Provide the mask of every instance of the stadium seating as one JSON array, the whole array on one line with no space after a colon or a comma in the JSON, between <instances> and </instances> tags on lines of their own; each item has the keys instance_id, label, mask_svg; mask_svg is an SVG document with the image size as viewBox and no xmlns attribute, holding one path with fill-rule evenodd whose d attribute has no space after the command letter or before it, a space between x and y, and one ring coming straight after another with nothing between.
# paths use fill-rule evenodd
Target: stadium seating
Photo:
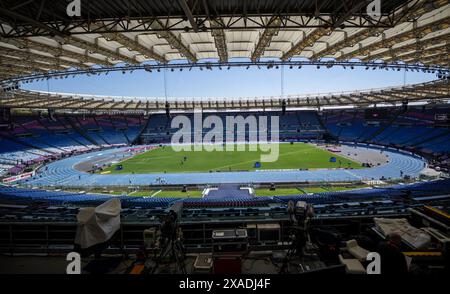
<instances>
[{"instance_id":1,"label":"stadium seating","mask_svg":"<svg viewBox=\"0 0 450 294\"><path fill-rule=\"evenodd\" d=\"M389 112L389 116L382 119L366 119L364 110L329 110L322 114L322 118L327 128L332 135L342 141L359 142L364 142L392 146L426 154L448 154L450 151L450 131L448 126L439 124L434 120L437 113L449 113L449 109L445 108L433 108L429 109L419 108L413 108L405 111L399 108L396 108Z\"/></svg>"},{"instance_id":2,"label":"stadium seating","mask_svg":"<svg viewBox=\"0 0 450 294\"><path fill-rule=\"evenodd\" d=\"M237 112L217 113L211 114L207 113L203 113L203 120L212 115L219 117L222 121L223 126L226 126L226 117L229 116L235 117L240 116L246 118L251 115L255 116L257 119L261 116L267 116L267 128L271 131L271 121L270 116L279 116L279 136L281 141L314 140L321 139L325 131L320 122L316 112L310 111L306 111L298 112L294 111L286 112L284 115L280 112L273 112L256 113L258 112ZM141 143L145 144L158 143L166 143L170 142L171 135L177 131L177 128L171 128L172 120L178 115L174 115L170 118L163 114L155 114L150 116L145 129L141 136ZM194 125L194 114L182 114L190 120L192 129ZM244 135L247 141L251 141L249 132L247 129L245 133L236 135ZM227 130L224 130L223 137L226 141ZM203 133L209 132L209 129L203 129ZM194 139L192 134L191 143Z\"/></svg>"},{"instance_id":3,"label":"stadium seating","mask_svg":"<svg viewBox=\"0 0 450 294\"><path fill-rule=\"evenodd\" d=\"M220 207L259 207L266 206L271 203L286 203L290 201L305 201L317 205L323 204L344 203L350 203L360 201L390 201L390 203L397 198L408 197L418 199L425 197L440 195L448 195L450 192L450 179L445 179L427 182L422 182L406 185L396 185L388 187L368 189L361 189L346 191L330 192L302 195L281 196L267 197L251 197L245 196L217 198L171 198L115 196L57 191L51 191L36 189L29 189L0 185L0 202L7 202L12 200L16 200L26 203L39 201L47 203L51 205L72 204L85 205L97 205L113 197L118 197L121 201L123 207L166 208L177 201L182 201L185 206L191 208Z\"/></svg>"},{"instance_id":4,"label":"stadium seating","mask_svg":"<svg viewBox=\"0 0 450 294\"><path fill-rule=\"evenodd\" d=\"M8 121L2 119L1 123L0 134L0 173L12 173L22 164L31 164L37 161L39 162L73 152L94 150L103 147L131 144L139 134L145 119L138 115L123 116L117 115L80 116L74 115L69 118L65 115L39 116L27 115L29 116L14 116Z\"/></svg>"},{"instance_id":5,"label":"stadium seating","mask_svg":"<svg viewBox=\"0 0 450 294\"><path fill-rule=\"evenodd\" d=\"M171 136L177 129L171 128L172 117L162 114L153 114L148 119L138 115L88 115L18 116L9 121L2 121L2 126L9 125L0 129L0 174L17 173L23 170L28 162L38 162L79 151L85 151L107 146L132 144L139 137L144 141L158 143L169 141ZM409 150L427 152L439 155L440 162L450 162L449 152L450 148L449 131L446 127L436 126L434 119L436 109L411 109L407 111L396 110L389 117L379 121L369 121L362 110L328 110L320 113L309 111L295 111L263 113L249 112L238 112L206 114L202 116L217 115L225 124L226 116L280 115L280 140L301 140L322 139L327 129L335 137L345 141L375 143ZM341 171L316 171L312 173L303 172L301 176L304 181L311 181L364 180L376 179L382 173L387 179L398 177L401 171L404 175L416 176L423 167L423 161L412 156L405 156L398 152L389 150L389 163L381 166L349 172ZM72 168L78 159L73 156L60 163L56 162L48 166L44 172L20 183L38 186L77 185L84 179L84 174ZM369 198L381 193L389 197L402 195L404 187L399 187L345 192L328 192L315 195L281 196L272 198L277 201L304 200L314 203L324 203ZM36 198L54 201L101 201L110 196L67 194L59 193L57 197L32 192L28 198L32 199ZM428 196L445 191L444 185L421 183L409 188L413 196ZM216 198L212 192L210 199L189 200L190 205L196 205L197 201L207 203L214 200L220 200L214 205L220 205L221 201L229 202L222 193L218 193ZM238 206L254 199L237 191L230 200ZM274 175L270 175L249 173L245 175L262 181L278 181ZM136 203L149 206L160 205L152 198L135 198ZM140 175L133 175L133 184L148 183L148 179ZM219 174L205 175L205 183L212 177L224 177ZM111 184L105 176L98 184L107 185ZM193 114L187 115L193 126ZM231 179L236 175L226 174L226 179ZM247 181L252 183L252 178Z\"/></svg>"}]
</instances>

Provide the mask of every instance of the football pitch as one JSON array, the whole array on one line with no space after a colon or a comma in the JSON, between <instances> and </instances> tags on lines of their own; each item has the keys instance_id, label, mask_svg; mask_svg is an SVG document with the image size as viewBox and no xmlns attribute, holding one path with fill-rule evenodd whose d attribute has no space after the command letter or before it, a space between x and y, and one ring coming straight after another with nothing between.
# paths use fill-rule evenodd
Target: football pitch
<instances>
[{"instance_id":1,"label":"football pitch","mask_svg":"<svg viewBox=\"0 0 450 294\"><path fill-rule=\"evenodd\" d=\"M250 145L245 145L245 151L228 151L186 151L176 152L169 146L160 147L135 156L118 163L116 163L104 170L113 174L127 174L134 173L138 174L157 173L221 172L232 171L278 170L320 169L343 168L350 168L357 169L362 168L361 164L346 158L319 148L309 144L301 143L293 144L279 144L279 158L274 162L262 162L259 168L255 167L255 164L260 161L260 154L269 154L266 152L249 150ZM329 162L332 157L336 157L336 162ZM122 169L117 169L117 165L122 165Z\"/></svg>"}]
</instances>

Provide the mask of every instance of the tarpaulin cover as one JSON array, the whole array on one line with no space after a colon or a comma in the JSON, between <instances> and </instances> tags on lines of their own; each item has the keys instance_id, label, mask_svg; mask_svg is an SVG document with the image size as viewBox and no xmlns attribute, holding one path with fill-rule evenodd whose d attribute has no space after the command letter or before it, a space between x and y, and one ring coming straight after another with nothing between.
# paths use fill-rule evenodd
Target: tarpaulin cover
<instances>
[{"instance_id":1,"label":"tarpaulin cover","mask_svg":"<svg viewBox=\"0 0 450 294\"><path fill-rule=\"evenodd\" d=\"M103 243L109 240L120 227L120 217L121 205L120 200L116 198L113 198L95 208L91 207L81 208L77 215L78 225L75 239L75 243L81 246L81 248L85 249L97 244Z\"/></svg>"},{"instance_id":2,"label":"tarpaulin cover","mask_svg":"<svg viewBox=\"0 0 450 294\"><path fill-rule=\"evenodd\" d=\"M403 241L414 248L418 249L427 248L432 238L425 232L410 225L406 219L394 219L376 218L374 219L376 226L383 235L387 236L392 233L396 233L400 235Z\"/></svg>"}]
</instances>

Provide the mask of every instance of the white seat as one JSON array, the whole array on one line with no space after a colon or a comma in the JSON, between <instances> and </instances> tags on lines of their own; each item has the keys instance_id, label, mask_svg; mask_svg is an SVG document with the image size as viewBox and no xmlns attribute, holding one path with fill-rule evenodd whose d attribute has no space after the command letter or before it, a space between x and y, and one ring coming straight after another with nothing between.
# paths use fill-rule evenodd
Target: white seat
<instances>
[{"instance_id":1,"label":"white seat","mask_svg":"<svg viewBox=\"0 0 450 294\"><path fill-rule=\"evenodd\" d=\"M345 259L341 256L343 255L339 255L339 259L341 264L345 265L346 271L349 274L366 274L366 270L358 259Z\"/></svg>"},{"instance_id":2,"label":"white seat","mask_svg":"<svg viewBox=\"0 0 450 294\"><path fill-rule=\"evenodd\" d=\"M346 242L346 246L347 250L350 254L356 258L361 261L365 261L369 251L359 246L356 240L353 239Z\"/></svg>"}]
</instances>

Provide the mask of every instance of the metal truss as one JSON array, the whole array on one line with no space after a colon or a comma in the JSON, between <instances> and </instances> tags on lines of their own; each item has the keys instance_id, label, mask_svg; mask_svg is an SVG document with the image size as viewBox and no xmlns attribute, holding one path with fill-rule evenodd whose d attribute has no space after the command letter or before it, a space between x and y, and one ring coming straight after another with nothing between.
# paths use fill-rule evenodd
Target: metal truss
<instances>
[{"instance_id":1,"label":"metal truss","mask_svg":"<svg viewBox=\"0 0 450 294\"><path fill-rule=\"evenodd\" d=\"M334 29L341 28L346 28L343 25L347 19L347 18L352 17L352 13L359 10L368 5L371 1L361 1L356 4L349 10L347 14L343 15L338 19L334 22L333 26L327 26L323 28L319 28L315 30L295 45L281 57L282 60L286 60L291 58L296 55L300 55L303 50L307 47L312 47L322 37L327 35L331 35ZM345 5L345 3L342 4Z\"/></svg>"},{"instance_id":2,"label":"metal truss","mask_svg":"<svg viewBox=\"0 0 450 294\"><path fill-rule=\"evenodd\" d=\"M210 21L211 26L212 30L211 33L214 39L216 48L217 48L218 53L220 62L224 63L228 61L228 54L226 38L224 30L220 28L220 21L214 19Z\"/></svg>"},{"instance_id":3,"label":"metal truss","mask_svg":"<svg viewBox=\"0 0 450 294\"><path fill-rule=\"evenodd\" d=\"M121 60L130 64L138 64L137 60L122 55L118 52L114 52L103 48L95 44L73 37L66 37L62 39L57 39L60 44L58 48L28 39L11 39L0 37L0 41L13 45L19 48L28 48L53 54L59 56L63 55L75 59L88 63L99 64L107 66L113 64L112 62L105 62L100 59L91 57L87 54L88 52L97 53L105 56L111 60ZM86 54L81 54L68 50L61 45L71 45L82 49L86 51Z\"/></svg>"},{"instance_id":4,"label":"metal truss","mask_svg":"<svg viewBox=\"0 0 450 294\"><path fill-rule=\"evenodd\" d=\"M276 16L270 18L269 24L268 22L269 27L265 29L263 33L260 37L258 42L253 53L252 52L251 60L254 62L258 60L263 55L265 50L269 45L273 37L273 36L277 35L280 29L280 25L282 21L280 17Z\"/></svg>"},{"instance_id":5,"label":"metal truss","mask_svg":"<svg viewBox=\"0 0 450 294\"><path fill-rule=\"evenodd\" d=\"M82 54L78 53L68 50L66 50L63 46L55 47L35 41L28 39L9 39L0 37L0 41L13 45L19 48L26 49L32 49L44 52L49 53L55 56L65 56L77 60L79 60L84 63L89 63L98 64L106 66L113 65L113 63L104 61L100 59L95 58L91 57L86 54ZM79 45L84 44L85 46L87 42L80 42ZM95 50L94 47L90 49ZM84 49L86 52L87 54L87 49Z\"/></svg>"},{"instance_id":6,"label":"metal truss","mask_svg":"<svg viewBox=\"0 0 450 294\"><path fill-rule=\"evenodd\" d=\"M114 60L120 60L126 63L131 64L139 64L134 58L130 58L121 54L118 49L116 52L108 50L99 46L97 43L95 44L73 37L67 37L61 42L64 44L71 45L77 47L82 48L88 52L98 53L105 56L109 59ZM67 50L63 53L66 54Z\"/></svg>"},{"instance_id":7,"label":"metal truss","mask_svg":"<svg viewBox=\"0 0 450 294\"><path fill-rule=\"evenodd\" d=\"M220 110L225 109L243 110L248 109L278 109L285 105L289 108L305 107L319 109L323 107L350 106L396 105L406 102L427 102L435 100L450 100L450 90L448 78L427 83L382 89L323 95L304 95L298 96L294 95L274 97L227 99L202 99L198 100L190 98L174 100L169 103L172 111L191 111L196 108ZM49 108L68 111L89 112L115 111L126 112L163 112L166 108L166 98L149 98L144 100L119 97L104 97L85 95L70 95L54 93L48 93L20 90L21 89L3 93L0 97L0 107L10 108L43 109Z\"/></svg>"},{"instance_id":8,"label":"metal truss","mask_svg":"<svg viewBox=\"0 0 450 294\"><path fill-rule=\"evenodd\" d=\"M433 61L445 61L447 60L449 55L450 55L450 43L446 44L432 48L428 50L417 53L413 55L409 55L407 59L406 57L404 60L409 63L416 63L421 62L425 64L428 62Z\"/></svg>"},{"instance_id":9,"label":"metal truss","mask_svg":"<svg viewBox=\"0 0 450 294\"><path fill-rule=\"evenodd\" d=\"M98 75L105 74L109 72L121 72L123 73L144 70L148 72L166 70L190 70L197 68L209 70L226 68L227 69L238 67L243 67L247 68L254 67L272 69L278 69L283 66L288 67L292 69L296 68L300 69L304 66L316 66L317 68L326 67L326 68L339 67L350 70L359 67L388 70L403 70L420 71L432 73L436 72L446 74L450 71L449 67L443 67L431 65L409 64L374 62L340 62L328 61L324 62L320 61L267 61L249 62L205 63L190 63L156 64L152 65L148 64L97 68L80 69L61 71L56 71L40 74L33 74L3 81L3 83L9 83L28 82L42 79L59 78L80 75Z\"/></svg>"},{"instance_id":10,"label":"metal truss","mask_svg":"<svg viewBox=\"0 0 450 294\"><path fill-rule=\"evenodd\" d=\"M116 32L114 28L110 28L110 33L103 33L102 36L108 41L115 41L125 47L131 51L136 51L148 58L151 58L159 62L165 63L166 61L164 57L157 54L150 48L148 48L140 44L138 40L138 35L134 41L120 33ZM131 64L137 64L138 62L133 58L125 58L124 62L125 61ZM98 52L106 56L114 57L110 51L103 49L105 53ZM115 55L115 59L122 59L123 57L117 53ZM94 24L98 27L103 26L100 24ZM83 45L82 48L86 48Z\"/></svg>"},{"instance_id":11,"label":"metal truss","mask_svg":"<svg viewBox=\"0 0 450 294\"><path fill-rule=\"evenodd\" d=\"M65 70L66 68L62 66L58 65L50 64L46 63L36 62L35 60L31 59L14 58L6 56L0 56L0 64L2 65L21 66L25 66L31 68L31 69L42 70L43 72L51 70Z\"/></svg>"},{"instance_id":12,"label":"metal truss","mask_svg":"<svg viewBox=\"0 0 450 294\"><path fill-rule=\"evenodd\" d=\"M0 9L0 32L5 37L58 36L63 38L71 35L91 33L109 33L109 27L116 27L117 32L173 31L177 30L198 32L219 29L211 26L208 20L215 18L225 19L220 25L223 30L262 29L268 29L267 22L263 19L278 16L282 21L278 28L294 28L347 27L386 28L393 27L400 22L394 15L407 15L416 13L423 5L415 0L397 0L383 1L382 8L382 17L373 17L367 14L366 7L360 3L366 3L371 1L349 0L338 1L316 0L282 0L235 1L227 0L220 1L202 0L147 1L135 0L100 0L92 1L82 0L82 16L71 18L66 15L67 1L23 0L5 0ZM105 26L92 29L90 23L100 21L105 22ZM161 27L152 26L156 22L165 24ZM316 19L321 19L321 24L317 24Z\"/></svg>"},{"instance_id":13,"label":"metal truss","mask_svg":"<svg viewBox=\"0 0 450 294\"><path fill-rule=\"evenodd\" d=\"M192 53L186 45L184 45L180 38L177 37L174 33L169 30L164 30L164 24L160 21L157 20L153 22L152 21L151 28L155 29L159 31L157 35L165 39L169 44L171 46L179 51L181 55L185 57L191 62L197 62L197 59L194 53Z\"/></svg>"},{"instance_id":14,"label":"metal truss","mask_svg":"<svg viewBox=\"0 0 450 294\"><path fill-rule=\"evenodd\" d=\"M49 70L57 71L64 67L88 69L95 65L109 68L121 62L131 66L139 66L142 60L152 59L163 64L180 57L167 50L160 54L139 42L139 33L152 34L166 41L171 49L178 51L182 58L196 64L205 52L216 54L214 50L196 51L182 40L181 32L211 32L220 62L226 65L231 54L227 47L226 33L233 30L245 30L260 29L261 33L258 42L253 42L254 51L244 50L252 62L257 62L264 55L274 36L284 29L315 28L289 49L277 50L282 62L301 55L306 49L335 38L333 33L338 30L347 34L346 28L358 27L363 29L344 41L331 46L327 43L327 51L335 54L340 45L353 46L371 36L382 36L382 40L365 47L359 46L350 52L339 57L338 61L346 60L356 56L367 58L379 58L385 60L398 60L394 54L404 52L392 47L395 43L411 39L422 39L425 35L449 26L449 18L386 39L383 34L385 30L407 22L413 22L428 12L433 11L447 4L449 0L398 0L382 1L382 15L374 18L368 15L366 9L370 0L346 0L340 1L318 0L264 0L246 1L224 0L183 0L161 1L129 0L82 0L82 16L70 18L66 15L66 1L27 0L4 0L0 6L0 42L18 47L13 49L3 43L0 52L7 52L7 56L14 58L27 58L36 61L34 72L45 68L39 63L52 64ZM416 51L431 47L431 40L418 41ZM369 57L373 50L390 48L381 53ZM315 53L310 59L317 60L323 55L323 51ZM103 39L112 42L106 46L99 45ZM442 60L435 60L436 65L446 66ZM426 64L431 64L428 52ZM2 74L1 80L11 76ZM406 55L407 60L416 61ZM123 34L128 32L136 32L136 34ZM52 77L56 73L48 72ZM84 34L90 35L85 39Z\"/></svg>"},{"instance_id":15,"label":"metal truss","mask_svg":"<svg viewBox=\"0 0 450 294\"><path fill-rule=\"evenodd\" d=\"M446 53L440 54L426 58L426 60L422 63L427 64L442 64L440 65L445 66L449 67L450 65L450 61L449 52L447 51Z\"/></svg>"},{"instance_id":16,"label":"metal truss","mask_svg":"<svg viewBox=\"0 0 450 294\"><path fill-rule=\"evenodd\" d=\"M356 50L342 55L337 58L337 60L349 60L355 57L360 56L368 56L372 52L382 48L390 48L399 43L407 41L413 39L420 39L424 37L430 33L440 31L446 29L450 27L450 16L444 19L436 21L431 23L397 35L388 38L387 39L383 33L381 36L381 40L364 47L360 47Z\"/></svg>"},{"instance_id":17,"label":"metal truss","mask_svg":"<svg viewBox=\"0 0 450 294\"><path fill-rule=\"evenodd\" d=\"M365 62L373 60L377 60L382 59L386 62L398 61L401 60L405 61L412 57L423 56L436 49L436 45L450 43L450 33L445 34L429 38L425 40L421 39L417 40L412 44L407 45L394 48L390 48L383 52L376 54L369 54L367 57L360 59Z\"/></svg>"},{"instance_id":18,"label":"metal truss","mask_svg":"<svg viewBox=\"0 0 450 294\"><path fill-rule=\"evenodd\" d=\"M332 28L320 28L315 30L305 38L296 44L280 58L283 60L287 60L296 55L300 55L300 54L306 47L310 47L314 45L319 39L325 35L333 33L332 32Z\"/></svg>"},{"instance_id":19,"label":"metal truss","mask_svg":"<svg viewBox=\"0 0 450 294\"><path fill-rule=\"evenodd\" d=\"M373 37L379 37L383 33L385 29L381 28L374 27L370 28L364 29L350 36L345 36L344 40L338 42L334 44L329 46L325 49L315 53L310 59L317 60L323 57L329 56L333 56L342 49L355 46L359 43L368 38ZM394 17L396 22L401 23L407 21L413 21L418 19L422 15L429 12L442 7L450 3L448 0L416 0L416 3L410 3L409 8L405 8L399 13L394 14L392 17Z\"/></svg>"},{"instance_id":20,"label":"metal truss","mask_svg":"<svg viewBox=\"0 0 450 294\"><path fill-rule=\"evenodd\" d=\"M0 54L3 56L9 56L19 58L22 60L32 60L45 63L50 64L54 66L64 66L76 68L87 69L90 67L82 63L74 62L59 58L60 57L51 57L22 50L18 49L5 48L1 47L0 50Z\"/></svg>"},{"instance_id":21,"label":"metal truss","mask_svg":"<svg viewBox=\"0 0 450 294\"><path fill-rule=\"evenodd\" d=\"M131 51L136 51L143 55L147 58L151 58L159 62L164 63L166 62L165 58L156 53L151 49L144 46L139 43L136 36L136 40L132 40L129 38L119 33L115 32L113 33L106 33L102 35L109 41L111 40L117 42L121 44Z\"/></svg>"},{"instance_id":22,"label":"metal truss","mask_svg":"<svg viewBox=\"0 0 450 294\"><path fill-rule=\"evenodd\" d=\"M16 66L12 65L6 65L2 64L1 66L0 64L0 71L1 73L10 77L20 76L21 75L28 74L32 74L36 71L33 69L31 69L27 67Z\"/></svg>"}]
</instances>

